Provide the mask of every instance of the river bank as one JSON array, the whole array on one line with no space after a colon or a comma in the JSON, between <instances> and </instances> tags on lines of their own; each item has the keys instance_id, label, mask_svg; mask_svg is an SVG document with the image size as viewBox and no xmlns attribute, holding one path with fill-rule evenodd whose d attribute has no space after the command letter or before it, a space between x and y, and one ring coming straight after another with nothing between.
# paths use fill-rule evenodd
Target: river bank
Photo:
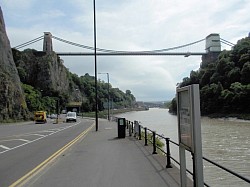
<instances>
[{"instance_id":1,"label":"river bank","mask_svg":"<svg viewBox=\"0 0 250 187\"><path fill-rule=\"evenodd\" d=\"M117 115L115 114L120 114L129 112L138 111L146 111L146 109L144 108L125 108L121 109L114 109L110 110L110 116ZM108 110L103 110L105 111L98 111L98 118L108 119L107 118L108 114ZM94 119L95 115L95 112L85 112L81 114L84 117L93 117Z\"/></svg>"},{"instance_id":2,"label":"river bank","mask_svg":"<svg viewBox=\"0 0 250 187\"><path fill-rule=\"evenodd\" d=\"M250 120L250 114L242 113L241 114L237 113L214 113L210 114L202 115L201 117L217 118L227 119L236 118L234 119L245 120ZM174 113L169 111L169 113L172 115L176 115L177 117L177 113Z\"/></svg>"},{"instance_id":3,"label":"river bank","mask_svg":"<svg viewBox=\"0 0 250 187\"><path fill-rule=\"evenodd\" d=\"M213 113L215 114L211 114L204 116L201 117L219 118L228 119L233 118L241 120L250 120L250 114L237 114L233 113L229 114Z\"/></svg>"}]
</instances>

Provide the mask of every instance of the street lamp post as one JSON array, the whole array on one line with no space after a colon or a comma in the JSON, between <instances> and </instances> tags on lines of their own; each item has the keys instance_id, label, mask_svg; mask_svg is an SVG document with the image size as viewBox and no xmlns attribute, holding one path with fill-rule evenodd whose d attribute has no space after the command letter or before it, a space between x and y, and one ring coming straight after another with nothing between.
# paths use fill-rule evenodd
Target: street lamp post
<instances>
[{"instance_id":1,"label":"street lamp post","mask_svg":"<svg viewBox=\"0 0 250 187\"><path fill-rule=\"evenodd\" d=\"M94 53L95 59L94 57L95 61L95 117L96 127L96 131L98 131L98 98L97 83L97 52L96 47L97 49L96 34L96 5L95 0L93 0L93 5L94 13L93 11L94 16L93 14L94 20Z\"/></svg>"},{"instance_id":2,"label":"street lamp post","mask_svg":"<svg viewBox=\"0 0 250 187\"><path fill-rule=\"evenodd\" d=\"M110 122L110 97L109 84L109 73L98 73L101 74L107 74L108 86L108 119Z\"/></svg>"}]
</instances>

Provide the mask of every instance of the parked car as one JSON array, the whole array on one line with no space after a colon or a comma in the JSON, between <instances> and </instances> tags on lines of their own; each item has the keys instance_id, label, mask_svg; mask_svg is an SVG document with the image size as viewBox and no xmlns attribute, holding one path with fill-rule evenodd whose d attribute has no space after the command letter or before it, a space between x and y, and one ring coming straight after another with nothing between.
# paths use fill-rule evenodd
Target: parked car
<instances>
[{"instance_id":1,"label":"parked car","mask_svg":"<svg viewBox=\"0 0 250 187\"><path fill-rule=\"evenodd\" d=\"M70 121L76 122L77 121L77 117L76 112L68 112L66 115L66 122L72 122Z\"/></svg>"},{"instance_id":2,"label":"parked car","mask_svg":"<svg viewBox=\"0 0 250 187\"><path fill-rule=\"evenodd\" d=\"M50 117L52 119L56 119L57 118L57 114L51 114Z\"/></svg>"}]
</instances>

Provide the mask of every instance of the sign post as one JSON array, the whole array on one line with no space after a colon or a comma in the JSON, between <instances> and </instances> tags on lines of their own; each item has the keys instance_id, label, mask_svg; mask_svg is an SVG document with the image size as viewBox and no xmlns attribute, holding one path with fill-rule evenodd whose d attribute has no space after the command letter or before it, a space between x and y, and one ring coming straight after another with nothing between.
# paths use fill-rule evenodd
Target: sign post
<instances>
[{"instance_id":1,"label":"sign post","mask_svg":"<svg viewBox=\"0 0 250 187\"><path fill-rule=\"evenodd\" d=\"M204 186L203 173L203 164L202 151L201 134L200 111L200 105L199 86L197 83L192 85L180 88L177 88L177 103L178 125L179 143L180 165L181 183L181 187L186 187L186 161L185 150L190 151L193 156L193 175L194 187Z\"/></svg>"}]
</instances>

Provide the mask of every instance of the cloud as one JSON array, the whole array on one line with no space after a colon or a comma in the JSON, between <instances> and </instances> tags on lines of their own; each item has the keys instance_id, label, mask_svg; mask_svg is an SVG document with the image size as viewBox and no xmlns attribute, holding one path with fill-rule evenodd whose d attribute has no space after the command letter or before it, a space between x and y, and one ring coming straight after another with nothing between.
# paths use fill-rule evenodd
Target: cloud
<instances>
[{"instance_id":1,"label":"cloud","mask_svg":"<svg viewBox=\"0 0 250 187\"><path fill-rule=\"evenodd\" d=\"M2 3L1 7L2 6L9 8L7 9L13 11L20 10L24 11L25 10L30 10L30 7L31 9L33 5L35 1L36 0L24 0L26 1L20 0L2 0L1 5Z\"/></svg>"}]
</instances>

